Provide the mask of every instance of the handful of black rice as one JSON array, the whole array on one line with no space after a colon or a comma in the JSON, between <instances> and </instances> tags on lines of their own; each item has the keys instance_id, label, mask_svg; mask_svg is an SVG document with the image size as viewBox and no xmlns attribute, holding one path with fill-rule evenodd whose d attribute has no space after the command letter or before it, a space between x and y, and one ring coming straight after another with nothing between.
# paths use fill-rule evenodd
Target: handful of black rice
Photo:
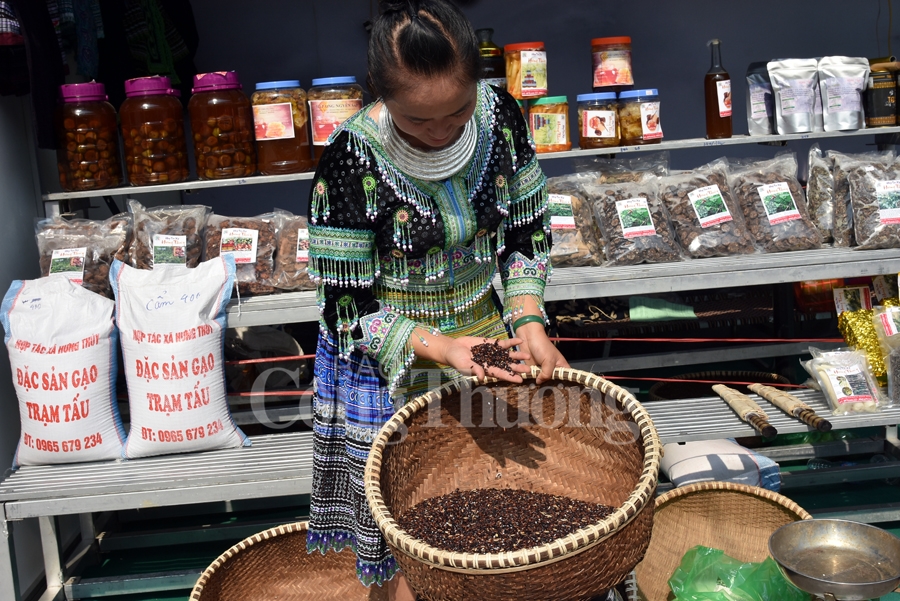
<instances>
[{"instance_id":1,"label":"handful of black rice","mask_svg":"<svg viewBox=\"0 0 900 601\"><path fill-rule=\"evenodd\" d=\"M517 374L511 369L512 363L508 349L501 348L497 340L492 343L485 343L473 346L471 349L473 360L486 370L490 367L496 367L513 375Z\"/></svg>"}]
</instances>

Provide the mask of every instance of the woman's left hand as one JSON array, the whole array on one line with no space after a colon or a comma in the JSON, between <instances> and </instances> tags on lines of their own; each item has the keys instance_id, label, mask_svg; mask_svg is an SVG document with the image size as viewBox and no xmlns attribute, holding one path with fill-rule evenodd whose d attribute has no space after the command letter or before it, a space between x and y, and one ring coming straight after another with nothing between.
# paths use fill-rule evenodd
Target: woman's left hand
<instances>
[{"instance_id":1,"label":"woman's left hand","mask_svg":"<svg viewBox=\"0 0 900 601\"><path fill-rule=\"evenodd\" d=\"M531 355L531 364L539 366L542 370L536 381L537 385L551 379L555 367L569 368L569 364L547 335L542 324L532 322L521 325L515 333L517 337L524 340L519 349Z\"/></svg>"}]
</instances>

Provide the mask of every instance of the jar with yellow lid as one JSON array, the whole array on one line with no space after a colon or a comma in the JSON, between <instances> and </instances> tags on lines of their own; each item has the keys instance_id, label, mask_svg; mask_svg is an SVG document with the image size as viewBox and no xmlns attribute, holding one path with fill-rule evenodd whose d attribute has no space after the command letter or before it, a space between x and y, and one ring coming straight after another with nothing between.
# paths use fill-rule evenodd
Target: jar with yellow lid
<instances>
[{"instance_id":1,"label":"jar with yellow lid","mask_svg":"<svg viewBox=\"0 0 900 601\"><path fill-rule=\"evenodd\" d=\"M527 42L525 43L509 44L504 47L506 68L507 89L514 98L522 100L544 97L548 94L547 59L544 42Z\"/></svg>"},{"instance_id":2,"label":"jar with yellow lid","mask_svg":"<svg viewBox=\"0 0 900 601\"><path fill-rule=\"evenodd\" d=\"M571 146L568 123L568 104L566 96L553 96L539 99L531 103L529 113L529 121L533 138L536 146L536 152L541 153L558 152L570 150Z\"/></svg>"},{"instance_id":3,"label":"jar with yellow lid","mask_svg":"<svg viewBox=\"0 0 900 601\"><path fill-rule=\"evenodd\" d=\"M577 95L578 107L579 147L583 149L590 149L619 146L620 142L617 96L614 92L598 93Z\"/></svg>"}]
</instances>

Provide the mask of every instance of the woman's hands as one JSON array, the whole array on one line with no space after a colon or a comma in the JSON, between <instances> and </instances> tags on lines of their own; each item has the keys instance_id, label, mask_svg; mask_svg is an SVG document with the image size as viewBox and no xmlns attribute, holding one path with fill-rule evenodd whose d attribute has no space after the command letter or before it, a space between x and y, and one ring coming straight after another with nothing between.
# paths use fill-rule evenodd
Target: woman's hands
<instances>
[{"instance_id":1,"label":"woman's hands","mask_svg":"<svg viewBox=\"0 0 900 601\"><path fill-rule=\"evenodd\" d=\"M465 336L451 339L445 350L444 360L438 362L452 367L464 375L473 375L482 380L487 376L514 383L522 383L522 378L519 374L530 372L530 366L519 362L528 361L532 358L526 352L518 351L510 352L511 363L510 368L514 373L492 366L485 369L474 361L472 353L472 347L486 343L491 344L497 343L504 351L522 343L521 339L516 338L504 340Z\"/></svg>"},{"instance_id":2,"label":"woman's hands","mask_svg":"<svg viewBox=\"0 0 900 601\"><path fill-rule=\"evenodd\" d=\"M542 323L530 322L519 327L515 333L522 341L520 350L531 356L531 364L539 366L542 371L535 381L539 385L551 378L555 367L568 368L569 365L563 356L547 335Z\"/></svg>"}]
</instances>

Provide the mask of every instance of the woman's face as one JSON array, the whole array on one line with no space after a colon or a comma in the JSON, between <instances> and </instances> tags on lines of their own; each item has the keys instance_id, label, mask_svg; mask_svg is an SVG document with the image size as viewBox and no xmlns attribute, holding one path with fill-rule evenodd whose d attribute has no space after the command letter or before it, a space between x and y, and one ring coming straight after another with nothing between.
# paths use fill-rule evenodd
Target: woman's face
<instances>
[{"instance_id":1,"label":"woman's face","mask_svg":"<svg viewBox=\"0 0 900 601\"><path fill-rule=\"evenodd\" d=\"M454 77L418 78L413 79L393 96L385 102L396 127L402 136L415 147L422 149L441 149L453 143L459 136L474 112L477 98L477 87L475 83L461 84Z\"/></svg>"}]
</instances>

